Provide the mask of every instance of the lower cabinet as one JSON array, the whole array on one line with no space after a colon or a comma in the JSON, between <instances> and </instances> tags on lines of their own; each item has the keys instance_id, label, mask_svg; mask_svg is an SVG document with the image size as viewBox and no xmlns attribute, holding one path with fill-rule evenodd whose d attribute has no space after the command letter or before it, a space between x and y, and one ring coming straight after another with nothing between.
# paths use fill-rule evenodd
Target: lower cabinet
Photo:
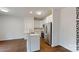
<instances>
[{"instance_id":1,"label":"lower cabinet","mask_svg":"<svg viewBox=\"0 0 79 59\"><path fill-rule=\"evenodd\" d=\"M38 35L30 35L28 39L27 40L27 52L32 52L40 50L40 36Z\"/></svg>"}]
</instances>

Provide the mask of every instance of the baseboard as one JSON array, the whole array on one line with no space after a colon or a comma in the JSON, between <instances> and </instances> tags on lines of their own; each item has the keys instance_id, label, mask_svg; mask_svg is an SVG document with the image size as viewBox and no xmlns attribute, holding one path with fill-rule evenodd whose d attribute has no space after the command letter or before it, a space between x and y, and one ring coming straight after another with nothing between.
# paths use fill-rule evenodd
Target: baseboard
<instances>
[{"instance_id":1,"label":"baseboard","mask_svg":"<svg viewBox=\"0 0 79 59\"><path fill-rule=\"evenodd\" d=\"M68 50L70 51L68 52L74 52L66 48L61 45L57 45L60 46Z\"/></svg>"},{"instance_id":2,"label":"baseboard","mask_svg":"<svg viewBox=\"0 0 79 59\"><path fill-rule=\"evenodd\" d=\"M70 52L74 52L60 45L53 46L52 44L53 49L55 47L56 47L60 46L66 49Z\"/></svg>"}]
</instances>

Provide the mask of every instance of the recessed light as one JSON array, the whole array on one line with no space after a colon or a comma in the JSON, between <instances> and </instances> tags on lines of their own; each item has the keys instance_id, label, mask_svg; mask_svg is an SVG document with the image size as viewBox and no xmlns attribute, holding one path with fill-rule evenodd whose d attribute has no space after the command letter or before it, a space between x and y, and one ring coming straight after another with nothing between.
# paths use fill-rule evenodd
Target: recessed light
<instances>
[{"instance_id":1,"label":"recessed light","mask_svg":"<svg viewBox=\"0 0 79 59\"><path fill-rule=\"evenodd\" d=\"M0 8L0 11L7 12L8 12L10 11L6 8Z\"/></svg>"},{"instance_id":2,"label":"recessed light","mask_svg":"<svg viewBox=\"0 0 79 59\"><path fill-rule=\"evenodd\" d=\"M43 13L41 11L37 11L36 13L37 15L41 15Z\"/></svg>"},{"instance_id":3,"label":"recessed light","mask_svg":"<svg viewBox=\"0 0 79 59\"><path fill-rule=\"evenodd\" d=\"M30 11L29 13L32 14L34 12Z\"/></svg>"}]
</instances>

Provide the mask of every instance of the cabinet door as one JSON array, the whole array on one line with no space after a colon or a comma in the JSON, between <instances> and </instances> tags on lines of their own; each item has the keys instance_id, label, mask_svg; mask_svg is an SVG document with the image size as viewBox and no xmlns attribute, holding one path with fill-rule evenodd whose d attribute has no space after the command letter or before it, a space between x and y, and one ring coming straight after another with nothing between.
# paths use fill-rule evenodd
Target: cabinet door
<instances>
[{"instance_id":1,"label":"cabinet door","mask_svg":"<svg viewBox=\"0 0 79 59\"><path fill-rule=\"evenodd\" d=\"M40 38L37 36L32 36L31 39L31 51L36 51L40 50Z\"/></svg>"}]
</instances>

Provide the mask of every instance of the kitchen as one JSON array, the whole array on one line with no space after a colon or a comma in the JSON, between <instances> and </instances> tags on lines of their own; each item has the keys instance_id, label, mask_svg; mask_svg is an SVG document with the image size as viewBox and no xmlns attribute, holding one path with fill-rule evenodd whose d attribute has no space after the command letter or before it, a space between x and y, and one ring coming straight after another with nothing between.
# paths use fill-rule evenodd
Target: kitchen
<instances>
[{"instance_id":1,"label":"kitchen","mask_svg":"<svg viewBox=\"0 0 79 59\"><path fill-rule=\"evenodd\" d=\"M41 32L43 29L43 24L46 22L50 22L50 19L49 21L47 20L42 20L44 19L48 16L52 14L51 12L52 12L51 8L31 8L21 7L23 8L19 7L6 7L8 8L1 7L0 10L1 10L0 12L1 16L0 17L1 21L0 19L1 24L0 22L0 29L1 27L0 32L0 41L4 41L13 40L22 39L27 40L27 45L26 43L27 46L26 47L27 51L31 51L31 48L33 52L34 51L40 50L40 42ZM34 41L35 38L36 41ZM32 47L33 44L35 45L33 46ZM35 44L33 43L37 43ZM31 44L32 42L32 45ZM34 49L36 50L33 50Z\"/></svg>"},{"instance_id":2,"label":"kitchen","mask_svg":"<svg viewBox=\"0 0 79 59\"><path fill-rule=\"evenodd\" d=\"M9 52L7 51L13 52L11 51L16 52L32 52L36 51L41 52L64 52L77 51L76 48L76 39L70 40L73 38L77 38L74 36L72 36L71 31L71 29L74 33L75 31L75 27L73 31L72 28L73 27L75 23L71 23L72 22L74 21L73 18L75 19L76 18L75 15L76 15L75 12L75 7L73 8L69 8L53 7L48 7L50 8L46 7L1 7L0 10L0 51L2 52L4 51ZM70 27L65 26L67 25L66 22L68 23L68 24L73 24L71 25L70 26ZM70 18L70 23L69 22L69 21L67 22L66 19L66 18ZM66 13L68 12L69 14L67 15ZM70 32L70 35L67 34ZM73 41L74 44L72 44ZM64 30L62 29L65 28ZM70 30L69 32L67 31ZM65 40L64 38L65 36ZM69 41L70 43L68 43Z\"/></svg>"}]
</instances>

